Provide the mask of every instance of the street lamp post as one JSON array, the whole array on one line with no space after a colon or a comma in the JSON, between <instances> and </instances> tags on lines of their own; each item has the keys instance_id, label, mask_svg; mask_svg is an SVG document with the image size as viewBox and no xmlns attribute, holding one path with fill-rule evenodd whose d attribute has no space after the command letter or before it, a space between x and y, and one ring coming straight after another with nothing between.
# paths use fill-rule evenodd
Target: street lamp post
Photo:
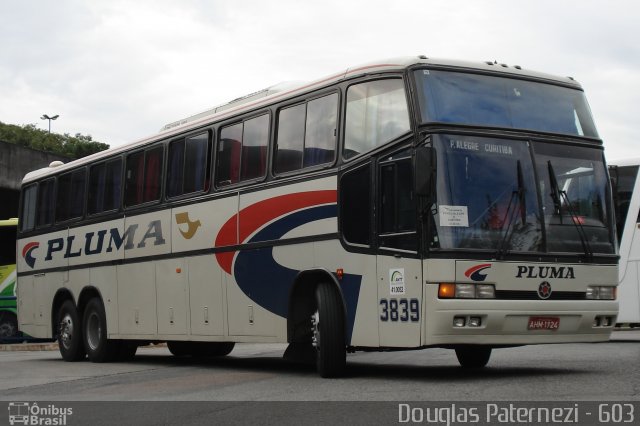
<instances>
[{"instance_id":1,"label":"street lamp post","mask_svg":"<svg viewBox=\"0 0 640 426\"><path fill-rule=\"evenodd\" d=\"M56 120L59 116L60 115L56 115L51 117L46 114L43 114L41 118L43 120L48 120L49 122L49 133L51 133L51 122L52 120Z\"/></svg>"}]
</instances>

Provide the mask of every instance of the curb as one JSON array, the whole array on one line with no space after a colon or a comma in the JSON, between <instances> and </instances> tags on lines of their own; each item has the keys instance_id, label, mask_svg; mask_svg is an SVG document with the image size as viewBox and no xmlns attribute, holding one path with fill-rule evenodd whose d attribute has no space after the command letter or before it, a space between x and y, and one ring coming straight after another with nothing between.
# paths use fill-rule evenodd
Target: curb
<instances>
[{"instance_id":1,"label":"curb","mask_svg":"<svg viewBox=\"0 0 640 426\"><path fill-rule=\"evenodd\" d=\"M26 343L4 344L0 344L0 352L5 351L51 351L58 350L58 346L57 342L52 342L48 343Z\"/></svg>"}]
</instances>

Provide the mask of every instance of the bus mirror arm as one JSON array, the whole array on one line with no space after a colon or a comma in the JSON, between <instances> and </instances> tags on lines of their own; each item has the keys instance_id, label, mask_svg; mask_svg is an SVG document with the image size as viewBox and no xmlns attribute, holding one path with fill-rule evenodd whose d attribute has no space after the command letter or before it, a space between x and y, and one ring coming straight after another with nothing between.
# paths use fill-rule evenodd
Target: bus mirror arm
<instances>
[{"instance_id":1,"label":"bus mirror arm","mask_svg":"<svg viewBox=\"0 0 640 426\"><path fill-rule=\"evenodd\" d=\"M433 193L432 189L433 177L435 176L436 166L435 148L428 146L421 146L416 148L415 157L415 168L416 190L416 194L421 197L430 197Z\"/></svg>"}]
</instances>

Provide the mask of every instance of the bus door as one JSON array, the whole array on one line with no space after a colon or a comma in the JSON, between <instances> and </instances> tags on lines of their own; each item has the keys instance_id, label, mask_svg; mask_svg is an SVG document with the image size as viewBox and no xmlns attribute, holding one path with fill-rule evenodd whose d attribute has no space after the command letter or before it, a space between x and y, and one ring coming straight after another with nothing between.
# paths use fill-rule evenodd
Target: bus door
<instances>
[{"instance_id":1,"label":"bus door","mask_svg":"<svg viewBox=\"0 0 640 426\"><path fill-rule=\"evenodd\" d=\"M420 347L420 306L422 302L422 262L418 254L418 240L416 228L416 198L413 188L412 160L409 151L404 151L396 155L383 157L378 163L376 192L377 212L377 245L378 249L377 262L379 326L380 345L390 347Z\"/></svg>"}]
</instances>

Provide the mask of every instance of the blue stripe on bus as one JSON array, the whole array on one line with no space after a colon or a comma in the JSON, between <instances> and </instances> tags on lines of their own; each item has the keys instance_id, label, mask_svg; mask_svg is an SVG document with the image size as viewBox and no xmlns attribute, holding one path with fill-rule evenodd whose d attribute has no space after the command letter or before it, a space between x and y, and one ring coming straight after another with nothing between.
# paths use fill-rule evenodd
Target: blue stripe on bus
<instances>
[{"instance_id":1,"label":"blue stripe on bus","mask_svg":"<svg viewBox=\"0 0 640 426\"><path fill-rule=\"evenodd\" d=\"M288 300L293 282L300 271L285 267L276 262L273 256L273 246L258 249L241 251L237 254L234 264L234 276L239 286L248 297L262 307L275 314L286 318L288 313ZM309 208L287 215L266 226L254 235L248 242L278 240L293 229L305 224L322 219L336 217L337 211L337 205L333 204ZM345 273L340 283L346 307L346 320L347 342L351 342L362 276Z\"/></svg>"}]
</instances>

